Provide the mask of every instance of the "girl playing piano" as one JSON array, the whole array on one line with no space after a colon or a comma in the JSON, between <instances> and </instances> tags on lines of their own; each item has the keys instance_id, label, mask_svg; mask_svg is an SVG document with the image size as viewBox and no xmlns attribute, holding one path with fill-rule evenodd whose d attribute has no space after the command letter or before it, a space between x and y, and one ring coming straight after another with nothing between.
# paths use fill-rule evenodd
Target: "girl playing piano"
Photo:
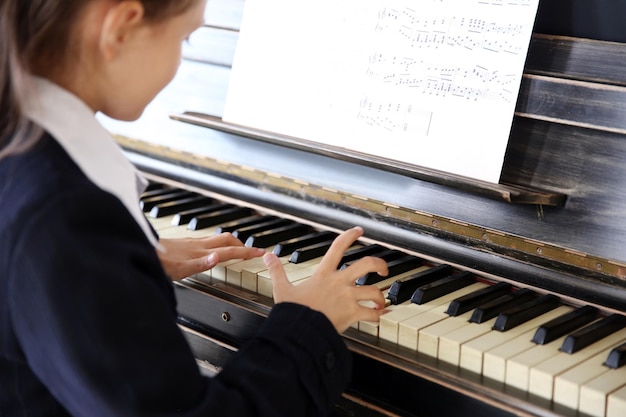
<instances>
[{"instance_id":1,"label":"girl playing piano","mask_svg":"<svg viewBox=\"0 0 626 417\"><path fill-rule=\"evenodd\" d=\"M379 289L354 286L355 278L373 270L385 275L387 266L381 259L365 258L342 271L335 269L342 254L363 232L357 227L339 235L312 279L297 287L290 285L276 256L244 246L230 235L191 241L159 241L138 207L137 199L146 184L94 117L96 111L124 121L138 118L149 101L172 79L180 62L181 42L202 23L206 0L3 0L0 4L0 382L0 416L244 416L249 415L298 416L327 414L347 383L350 372L350 356L339 334L357 320L377 320L381 310L361 307L359 300L372 300L381 307L385 303ZM206 269L222 260L264 256L273 279L275 306L259 332L215 378L203 377L177 324L172 280Z\"/></svg>"}]
</instances>

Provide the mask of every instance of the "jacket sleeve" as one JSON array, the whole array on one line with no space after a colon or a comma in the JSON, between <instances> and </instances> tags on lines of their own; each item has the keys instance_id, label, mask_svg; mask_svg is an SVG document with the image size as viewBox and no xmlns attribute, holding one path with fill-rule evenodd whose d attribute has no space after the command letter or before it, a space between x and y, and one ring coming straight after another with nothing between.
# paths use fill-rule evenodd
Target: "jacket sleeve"
<instances>
[{"instance_id":1,"label":"jacket sleeve","mask_svg":"<svg viewBox=\"0 0 626 417\"><path fill-rule=\"evenodd\" d=\"M319 416L327 414L347 383L351 365L349 353L340 337L323 314L299 305L286 303L275 306L257 337L244 346L215 378L201 376L189 347L176 323L175 301L170 282L163 271L153 248L120 202L102 191L62 192L26 218L15 243L8 286L11 318L17 339L32 370L63 407L75 416Z\"/></svg>"}]
</instances>

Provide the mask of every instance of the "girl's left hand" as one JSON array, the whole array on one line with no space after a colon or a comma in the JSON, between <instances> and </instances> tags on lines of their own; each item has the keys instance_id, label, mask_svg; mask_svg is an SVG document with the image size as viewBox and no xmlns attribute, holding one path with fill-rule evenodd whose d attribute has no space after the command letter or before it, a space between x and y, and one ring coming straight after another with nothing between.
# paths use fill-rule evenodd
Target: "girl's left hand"
<instances>
[{"instance_id":1,"label":"girl's left hand","mask_svg":"<svg viewBox=\"0 0 626 417\"><path fill-rule=\"evenodd\" d=\"M179 280L212 268L218 263L234 259L248 259L262 256L266 251L261 248L255 248L245 247L243 243L229 233L223 233L219 235L199 238L160 239L159 243L163 246L164 250L156 250L165 271L172 280Z\"/></svg>"}]
</instances>

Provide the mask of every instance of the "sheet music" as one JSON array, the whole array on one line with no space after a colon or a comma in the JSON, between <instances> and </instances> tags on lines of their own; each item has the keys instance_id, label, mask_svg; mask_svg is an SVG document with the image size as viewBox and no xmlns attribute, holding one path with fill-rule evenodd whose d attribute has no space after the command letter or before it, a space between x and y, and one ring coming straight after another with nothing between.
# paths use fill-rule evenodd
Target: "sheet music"
<instances>
[{"instance_id":1,"label":"sheet music","mask_svg":"<svg viewBox=\"0 0 626 417\"><path fill-rule=\"evenodd\" d=\"M529 43L539 0L246 0L246 4L223 117L227 121L381 157L496 183L499 179Z\"/></svg>"}]
</instances>

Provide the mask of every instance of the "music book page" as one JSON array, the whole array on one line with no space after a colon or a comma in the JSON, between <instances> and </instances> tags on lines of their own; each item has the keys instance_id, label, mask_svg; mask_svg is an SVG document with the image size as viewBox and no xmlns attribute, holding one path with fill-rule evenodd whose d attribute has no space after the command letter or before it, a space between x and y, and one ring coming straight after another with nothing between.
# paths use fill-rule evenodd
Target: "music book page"
<instances>
[{"instance_id":1,"label":"music book page","mask_svg":"<svg viewBox=\"0 0 626 417\"><path fill-rule=\"evenodd\" d=\"M379 157L495 183L499 180L539 0L246 0L240 35L235 55L223 117L225 121Z\"/></svg>"}]
</instances>

